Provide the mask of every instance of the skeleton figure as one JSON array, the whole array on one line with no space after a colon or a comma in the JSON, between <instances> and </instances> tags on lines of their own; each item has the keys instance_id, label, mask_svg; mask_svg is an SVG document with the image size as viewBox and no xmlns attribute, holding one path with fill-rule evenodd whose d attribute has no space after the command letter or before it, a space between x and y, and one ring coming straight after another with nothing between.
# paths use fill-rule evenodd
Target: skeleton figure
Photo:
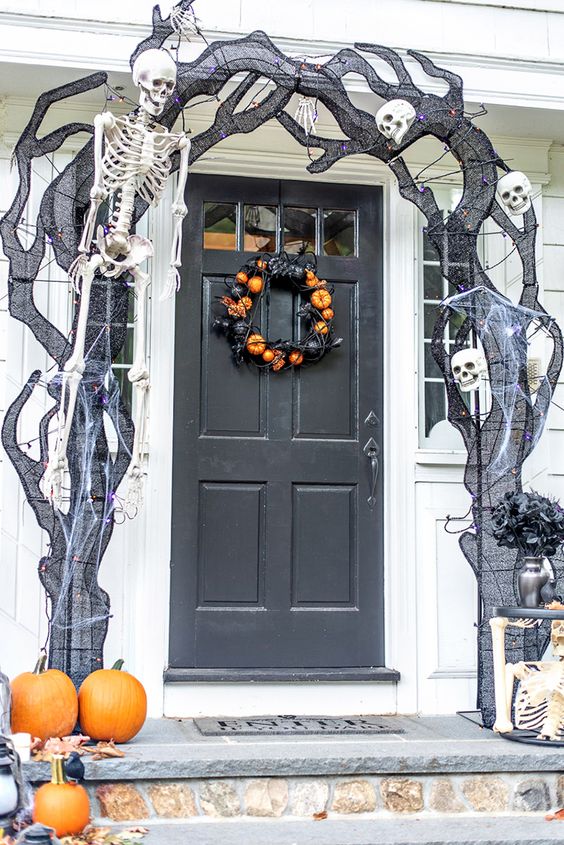
<instances>
[{"instance_id":1,"label":"skeleton figure","mask_svg":"<svg viewBox=\"0 0 564 845\"><path fill-rule=\"evenodd\" d=\"M487 367L485 359L481 351L475 348L466 348L454 354L451 360L451 366L454 378L462 392L468 392L478 389L482 374L487 373Z\"/></svg>"},{"instance_id":2,"label":"skeleton figure","mask_svg":"<svg viewBox=\"0 0 564 845\"><path fill-rule=\"evenodd\" d=\"M173 30L180 36L190 40L190 36L198 33L198 27L195 14L192 8L192 4L189 4L188 8L183 9L179 3L171 9L170 16L170 20Z\"/></svg>"},{"instance_id":3,"label":"skeleton figure","mask_svg":"<svg viewBox=\"0 0 564 845\"><path fill-rule=\"evenodd\" d=\"M408 102L401 99L395 99L389 101L382 106L376 114L376 121L379 132L389 139L399 145L415 120L416 116L415 108Z\"/></svg>"},{"instance_id":4,"label":"skeleton figure","mask_svg":"<svg viewBox=\"0 0 564 845\"><path fill-rule=\"evenodd\" d=\"M95 174L90 194L91 201L79 247L79 255L69 269L69 278L81 294L80 307L72 354L63 368L58 432L41 485L43 493L57 509L62 509L65 477L68 472L67 447L76 404L78 388L85 369L85 341L92 283L96 272L109 279L117 279L128 273L133 277L138 311L134 361L128 375L137 396L134 444L127 476L128 485L126 507L136 511L142 503L143 475L143 455L149 384L145 347L146 298L150 277L139 266L154 253L152 241L132 233L134 204L137 194L153 207L158 206L171 170L171 157L177 151L181 152L178 185L172 208L175 224L169 271L164 295L171 295L179 288L180 278L182 223L187 211L183 199L187 175L190 141L184 133L171 133L157 122L176 85L176 65L169 53L161 49L151 49L140 54L133 66L133 81L139 89L139 108L123 117L116 117L108 112L96 115L94 139ZM108 224L95 229L97 216L101 203L111 196L115 197L114 209Z\"/></svg>"},{"instance_id":5,"label":"skeleton figure","mask_svg":"<svg viewBox=\"0 0 564 845\"><path fill-rule=\"evenodd\" d=\"M564 621L552 621L551 638L553 654L557 660L553 662L520 662L508 668L508 682L512 691L514 678L520 681L515 702L515 727L522 729L538 731L538 739L558 740L564 732Z\"/></svg>"},{"instance_id":6,"label":"skeleton figure","mask_svg":"<svg viewBox=\"0 0 564 845\"><path fill-rule=\"evenodd\" d=\"M531 208L531 198L532 186L527 176L523 173L519 171L513 171L500 178L497 184L497 194L498 200L509 213L514 216L523 214Z\"/></svg>"}]
</instances>

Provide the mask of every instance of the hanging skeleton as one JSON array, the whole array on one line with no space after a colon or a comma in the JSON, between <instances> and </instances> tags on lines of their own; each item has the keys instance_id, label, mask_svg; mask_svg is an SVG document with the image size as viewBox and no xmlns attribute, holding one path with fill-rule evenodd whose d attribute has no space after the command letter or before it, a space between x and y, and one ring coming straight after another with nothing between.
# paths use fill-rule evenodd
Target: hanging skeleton
<instances>
[{"instance_id":1,"label":"hanging skeleton","mask_svg":"<svg viewBox=\"0 0 564 845\"><path fill-rule=\"evenodd\" d=\"M190 142L185 133L171 133L157 122L176 85L176 64L168 52L161 49L149 49L140 54L133 66L133 81L140 90L139 108L121 118L107 112L96 115L94 122L95 175L90 194L91 201L79 247L79 255L69 269L69 278L81 296L73 350L63 369L58 430L41 485L42 491L56 509L62 509L65 480L68 476L67 446L76 406L78 389L85 369L85 340L92 285L96 272L109 280L131 275L137 300L137 318L134 361L127 378L133 385L137 400L133 449L127 475L126 509L133 513L143 504L143 458L148 401L149 379L145 349L147 293L150 278L140 265L154 253L152 241L132 233L135 199L137 195L154 207L160 202L171 170L173 153L180 152L180 165L178 185L172 208L175 223L169 270L165 289L161 298L173 295L180 283L182 223L187 211L183 198L187 176ZM101 202L114 197L114 209L108 224L95 229Z\"/></svg>"},{"instance_id":2,"label":"hanging skeleton","mask_svg":"<svg viewBox=\"0 0 564 845\"><path fill-rule=\"evenodd\" d=\"M317 132L315 124L316 124L318 117L316 104L309 97L301 97L295 115L295 119L302 127L306 136L312 133L316 134Z\"/></svg>"},{"instance_id":3,"label":"hanging skeleton","mask_svg":"<svg viewBox=\"0 0 564 845\"><path fill-rule=\"evenodd\" d=\"M198 34L198 24L191 2L186 8L186 4L180 3L173 7L170 13L170 22L173 29L180 37L189 40L191 35Z\"/></svg>"}]
</instances>

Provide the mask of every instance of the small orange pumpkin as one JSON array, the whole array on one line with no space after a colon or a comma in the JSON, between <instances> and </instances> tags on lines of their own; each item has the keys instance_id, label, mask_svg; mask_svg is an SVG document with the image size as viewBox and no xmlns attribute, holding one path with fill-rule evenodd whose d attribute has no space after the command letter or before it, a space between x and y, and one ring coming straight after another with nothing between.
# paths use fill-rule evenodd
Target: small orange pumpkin
<instances>
[{"instance_id":1,"label":"small orange pumpkin","mask_svg":"<svg viewBox=\"0 0 564 845\"><path fill-rule=\"evenodd\" d=\"M275 357L275 352L271 349L268 348L262 353L262 357L265 362L269 363L273 361Z\"/></svg>"},{"instance_id":2,"label":"small orange pumpkin","mask_svg":"<svg viewBox=\"0 0 564 845\"><path fill-rule=\"evenodd\" d=\"M319 289L314 291L311 296L311 302L315 308L320 309L328 308L331 304L332 298L330 294L327 290L323 289Z\"/></svg>"},{"instance_id":3,"label":"small orange pumpkin","mask_svg":"<svg viewBox=\"0 0 564 845\"><path fill-rule=\"evenodd\" d=\"M309 270L306 274L306 285L309 287L315 287L319 284L319 280L315 274L310 271Z\"/></svg>"},{"instance_id":4,"label":"small orange pumpkin","mask_svg":"<svg viewBox=\"0 0 564 845\"><path fill-rule=\"evenodd\" d=\"M290 363L295 366L300 365L303 361L303 354L299 350L295 350L290 353L289 358Z\"/></svg>"},{"instance_id":5,"label":"small orange pumpkin","mask_svg":"<svg viewBox=\"0 0 564 845\"><path fill-rule=\"evenodd\" d=\"M243 271L239 271L236 275L236 281L240 283L245 284L248 282L248 274Z\"/></svg>"},{"instance_id":6,"label":"small orange pumpkin","mask_svg":"<svg viewBox=\"0 0 564 845\"><path fill-rule=\"evenodd\" d=\"M267 268L267 262L261 259L258 259L256 263L257 267L262 270Z\"/></svg>"},{"instance_id":7,"label":"small orange pumpkin","mask_svg":"<svg viewBox=\"0 0 564 845\"><path fill-rule=\"evenodd\" d=\"M82 731L95 740L122 743L129 741L140 731L146 719L147 707L147 697L143 685L131 674L121 671L124 660L118 660L110 670L96 670L85 679L80 688L78 697L79 707L79 718Z\"/></svg>"},{"instance_id":8,"label":"small orange pumpkin","mask_svg":"<svg viewBox=\"0 0 564 845\"><path fill-rule=\"evenodd\" d=\"M324 335L328 333L328 327L326 322L324 321L317 321L313 327L315 332Z\"/></svg>"},{"instance_id":9,"label":"small orange pumpkin","mask_svg":"<svg viewBox=\"0 0 564 845\"><path fill-rule=\"evenodd\" d=\"M264 283L262 278L256 275L251 277L248 282L248 286L249 290L253 293L259 293L262 291Z\"/></svg>"},{"instance_id":10,"label":"small orange pumpkin","mask_svg":"<svg viewBox=\"0 0 564 845\"><path fill-rule=\"evenodd\" d=\"M253 303L252 299L248 296L243 296L240 301L242 302L246 310L250 310L253 304Z\"/></svg>"},{"instance_id":11,"label":"small orange pumpkin","mask_svg":"<svg viewBox=\"0 0 564 845\"><path fill-rule=\"evenodd\" d=\"M257 333L253 333L248 338L246 346L248 351L253 355L261 355L265 352L266 348L266 343L264 339L261 334Z\"/></svg>"},{"instance_id":12,"label":"small orange pumpkin","mask_svg":"<svg viewBox=\"0 0 564 845\"><path fill-rule=\"evenodd\" d=\"M11 683L12 700L11 719L11 728L13 733L26 732L44 741L52 737L61 737L70 735L75 728L78 712L78 701L75 688L70 678L64 673L56 669L45 670L47 656L43 654L39 659L33 672L25 672L17 676Z\"/></svg>"},{"instance_id":13,"label":"small orange pumpkin","mask_svg":"<svg viewBox=\"0 0 564 845\"><path fill-rule=\"evenodd\" d=\"M275 361L272 366L273 371L278 371L282 369L284 367L285 363L285 357L282 353Z\"/></svg>"},{"instance_id":14,"label":"small orange pumpkin","mask_svg":"<svg viewBox=\"0 0 564 845\"><path fill-rule=\"evenodd\" d=\"M90 806L87 792L80 784L67 783L64 776L62 755L53 755L52 764L52 777L51 782L43 785L38 789L35 795L32 821L54 828L57 837L80 834L89 823L90 819Z\"/></svg>"},{"instance_id":15,"label":"small orange pumpkin","mask_svg":"<svg viewBox=\"0 0 564 845\"><path fill-rule=\"evenodd\" d=\"M334 316L334 312L332 308L326 308L321 311L322 318L323 317L326 321L332 320Z\"/></svg>"},{"instance_id":16,"label":"small orange pumpkin","mask_svg":"<svg viewBox=\"0 0 564 845\"><path fill-rule=\"evenodd\" d=\"M306 281L310 281L316 279L316 276L315 272L311 270L307 270L305 275L306 277Z\"/></svg>"}]
</instances>

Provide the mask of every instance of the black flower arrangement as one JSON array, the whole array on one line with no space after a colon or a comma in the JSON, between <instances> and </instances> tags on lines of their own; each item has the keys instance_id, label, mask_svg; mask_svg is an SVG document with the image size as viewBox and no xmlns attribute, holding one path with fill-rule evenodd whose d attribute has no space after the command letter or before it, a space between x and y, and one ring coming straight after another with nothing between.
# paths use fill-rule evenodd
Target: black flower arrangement
<instances>
[{"instance_id":1,"label":"black flower arrangement","mask_svg":"<svg viewBox=\"0 0 564 845\"><path fill-rule=\"evenodd\" d=\"M516 549L525 557L552 557L564 541L564 511L556 501L532 491L507 493L495 508L492 515L493 534L499 546Z\"/></svg>"}]
</instances>

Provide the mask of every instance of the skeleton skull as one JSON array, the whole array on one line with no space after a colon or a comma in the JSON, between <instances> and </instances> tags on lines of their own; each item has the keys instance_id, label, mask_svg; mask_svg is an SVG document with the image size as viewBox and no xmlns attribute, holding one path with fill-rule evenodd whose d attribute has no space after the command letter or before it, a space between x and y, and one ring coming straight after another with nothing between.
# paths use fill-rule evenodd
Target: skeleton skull
<instances>
[{"instance_id":1,"label":"skeleton skull","mask_svg":"<svg viewBox=\"0 0 564 845\"><path fill-rule=\"evenodd\" d=\"M140 89L140 95L139 102L141 107L154 117L160 116L176 85L177 69L174 60L166 50L160 49L149 49L140 54L135 61L133 68L133 81Z\"/></svg>"},{"instance_id":2,"label":"skeleton skull","mask_svg":"<svg viewBox=\"0 0 564 845\"><path fill-rule=\"evenodd\" d=\"M393 140L396 144L400 144L409 129L415 120L416 114L415 110L409 102L401 99L395 99L387 102L379 109L376 115L376 121L379 132L389 139Z\"/></svg>"},{"instance_id":3,"label":"skeleton skull","mask_svg":"<svg viewBox=\"0 0 564 845\"><path fill-rule=\"evenodd\" d=\"M564 659L564 621L560 620L556 620L552 622L551 631L551 640L553 655L561 660Z\"/></svg>"},{"instance_id":4,"label":"skeleton skull","mask_svg":"<svg viewBox=\"0 0 564 845\"><path fill-rule=\"evenodd\" d=\"M451 360L451 366L455 381L457 382L462 392L467 392L478 389L481 375L487 371L486 361L481 351L475 348L466 348L454 354Z\"/></svg>"},{"instance_id":5,"label":"skeleton skull","mask_svg":"<svg viewBox=\"0 0 564 845\"><path fill-rule=\"evenodd\" d=\"M500 178L497 184L497 193L498 199L511 215L519 215L528 211L531 206L531 201L530 197L532 189L531 183L526 175L519 171L513 171Z\"/></svg>"}]
</instances>

